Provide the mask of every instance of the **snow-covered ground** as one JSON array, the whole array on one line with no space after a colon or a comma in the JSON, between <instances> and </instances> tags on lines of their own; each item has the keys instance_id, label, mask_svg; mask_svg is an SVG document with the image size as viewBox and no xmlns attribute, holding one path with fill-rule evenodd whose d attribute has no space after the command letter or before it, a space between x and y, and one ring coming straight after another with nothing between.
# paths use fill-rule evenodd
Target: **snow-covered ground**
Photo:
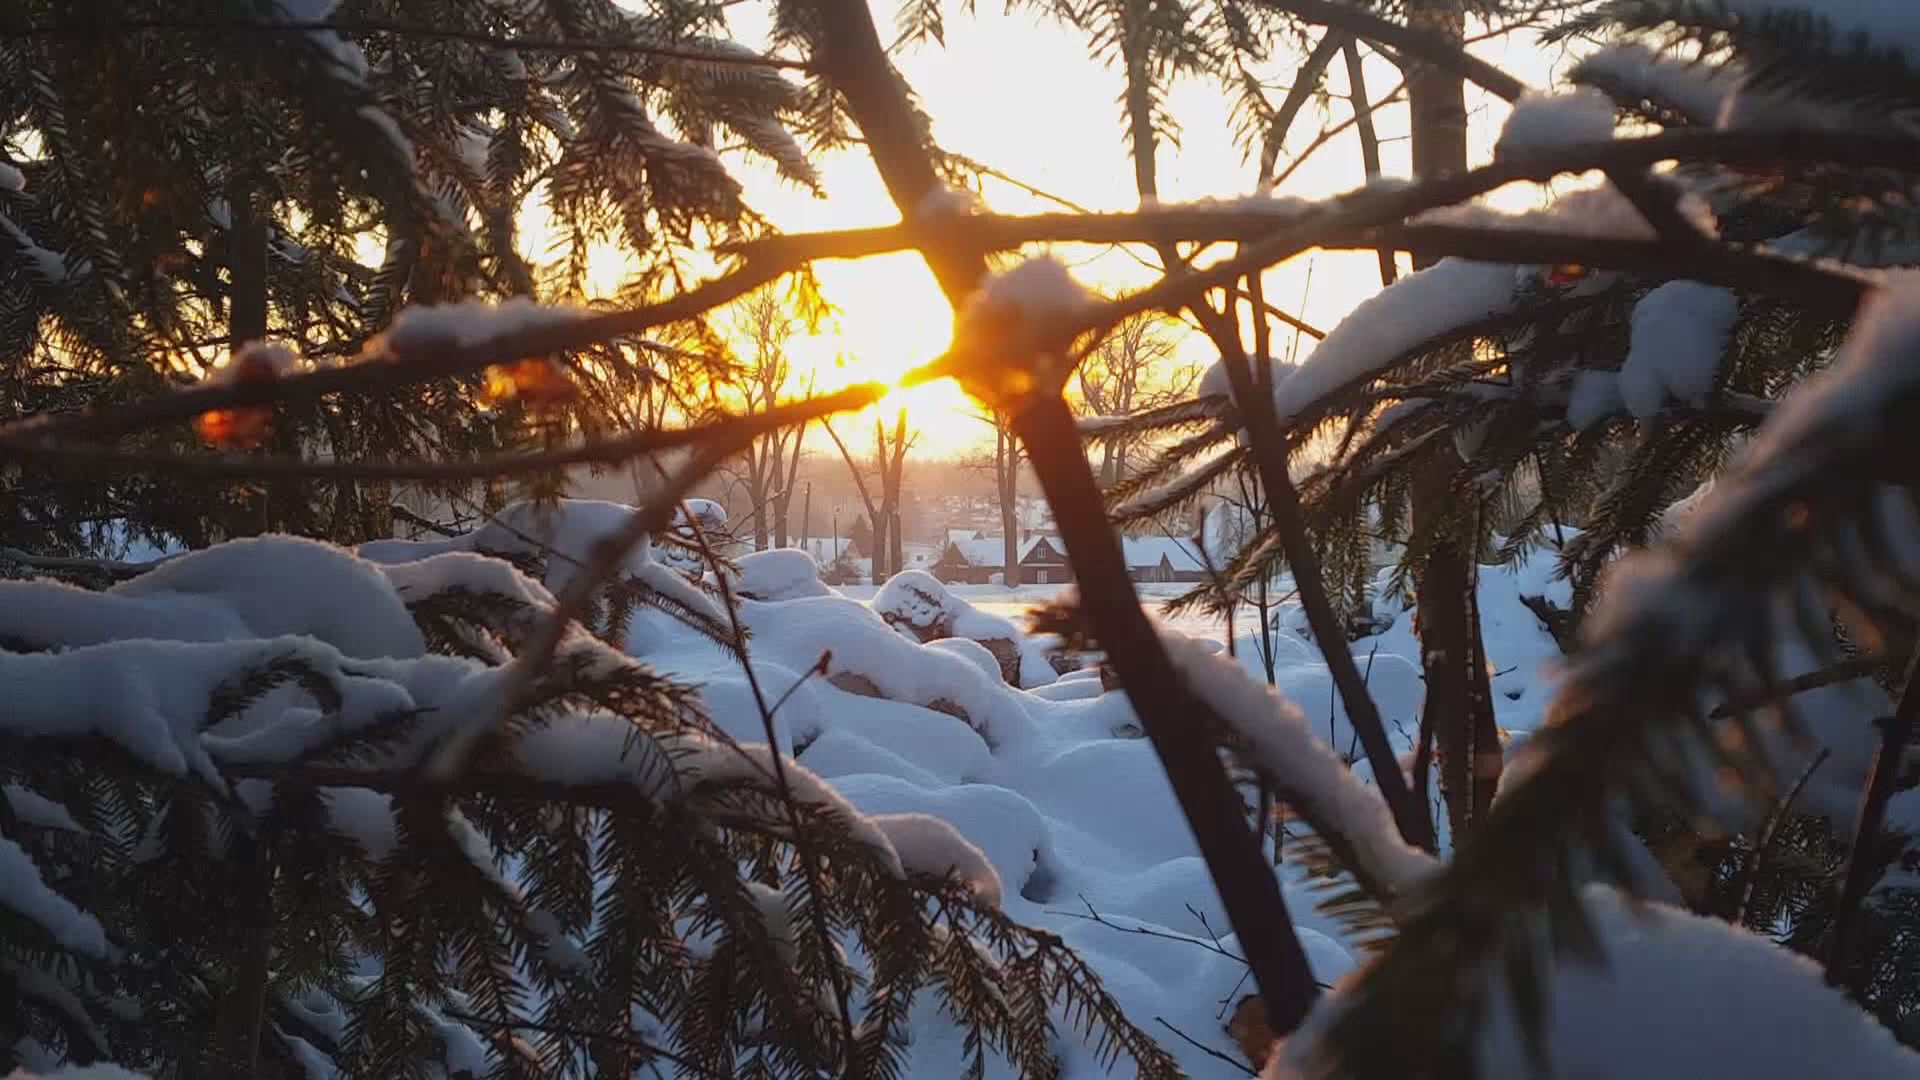
<instances>
[{"instance_id":1,"label":"snow-covered ground","mask_svg":"<svg viewBox=\"0 0 1920 1080\"><path fill-rule=\"evenodd\" d=\"M865 675L893 700L857 695L816 679L785 706L800 760L866 813L922 812L948 820L985 853L1002 879L1002 907L1018 921L1056 932L1088 959L1136 1021L1154 1031L1194 1077L1231 1077L1245 1072L1181 1043L1155 1020L1224 1051L1235 1052L1224 1025L1248 984L1228 923L1162 770L1122 692L1102 694L1091 671L1069 673L1051 684L1020 690L958 664L908 633L877 633L896 612L895 583L834 588L778 575L795 598L746 603L758 663L781 667L765 680L784 688L826 647L834 645L833 674ZM1518 597L1537 593L1566 604L1567 585L1551 580L1550 551L1513 573L1488 567L1481 600L1500 722L1519 732L1540 722L1555 643ZM1272 640L1278 689L1303 708L1311 727L1350 759L1359 755L1330 678L1295 603L1279 606ZM1409 754L1423 691L1410 615L1392 604L1392 625L1351 645L1400 752ZM1317 978L1330 984L1353 968L1361 956L1338 923L1315 910L1320 897L1282 847L1279 876ZM1017 621L1029 607L1058 597L1064 586L945 586L916 574L941 594L963 632L968 613ZM728 661L689 639L648 659L738 699ZM960 1035L929 1008L914 1050L914 1075L945 1076L958 1058ZM919 704L957 696L946 680L969 683L993 719L967 721ZM1238 659L1255 681L1264 682L1257 615L1238 614ZM1225 622L1213 616L1187 615L1166 621L1173 630L1225 644ZM1063 1039L1070 1077L1106 1076L1091 1054ZM1151 611L1192 586L1140 585ZM766 556L748 556L743 563L750 579Z\"/></svg>"},{"instance_id":2,"label":"snow-covered ground","mask_svg":"<svg viewBox=\"0 0 1920 1080\"><path fill-rule=\"evenodd\" d=\"M1177 1033L1234 1056L1225 1024L1250 988L1227 919L1151 745L1122 692L1104 692L1093 669L1060 672L1048 660L1044 643L1021 632L1016 617L1059 586L949 588L912 570L877 589L820 583L813 561L795 550L741 559L734 586L758 682L782 700L774 731L810 791L823 780L866 819L867 834L914 870L956 871L1017 921L1057 933L1088 961L1135 1022L1155 1035L1196 1078L1244 1076L1244 1068L1186 1043ZM449 700L474 713L475 693L497 698L505 668L429 655L402 605L446 585L509 587L539 607L565 586L600 535L626 521L630 508L589 502L458 538L365 544L357 558L317 543L247 540L183 556L100 595L39 583L9 583L0 632L32 632L52 646L79 647L118 636L235 644L247 655L301 643L316 664L338 663L339 654L388 659L361 663L363 711L456 685ZM1283 604L1272 625L1273 684L1299 711L1268 695L1258 622L1237 620L1238 686L1224 652L1224 623L1187 616L1169 626L1178 660L1198 691L1248 738L1249 753L1290 758L1322 799L1401 882L1429 861L1399 844L1382 807L1315 740L1352 762L1358 754L1317 649L1299 630L1299 610ZM1538 619L1520 601L1536 595L1566 603L1566 583L1552 580L1553 552L1541 550L1513 572L1487 568L1480 582L1480 608L1500 725L1518 738L1539 725L1559 650ZM626 653L688 683L697 683L717 724L742 743L765 743L741 660L664 612L642 609L623 640ZM200 768L253 759L313 735L312 718L288 713L283 739L192 736L205 699L174 693L161 719L178 730L146 730L155 715L140 698L103 731ZM1350 643L1398 750L1409 753L1423 695L1411 612L1377 600L1374 635ZM1316 910L1323 883L1281 846L1277 874L1315 976L1326 984L1350 972L1361 958L1340 921ZM910 1076L952 1076L964 1036L941 1013L935 994L917 998ZM721 609L642 546L623 569L629 577L717 618ZM1059 1046L1068 1078L1110 1074L1061 1017ZM545 582L526 581L473 550L547 555ZM130 667L115 672L131 688L143 678L218 680L213 668L198 674ZM173 642L119 642L118 663L134 665L141 648L165 658ZM558 762L569 724L539 734L551 761L525 750L526 762ZM1871 745L1833 770L1855 792ZM72 716L23 712L15 722L71 726ZM1143 586L1155 608L1185 586ZM77 652L18 657L49 670ZM376 821L344 825L375 839L390 832ZM590 638L568 647L613 652ZM1612 991L1594 974L1588 996ZM1555 1031L1578 1020L1555 1011Z\"/></svg>"}]
</instances>

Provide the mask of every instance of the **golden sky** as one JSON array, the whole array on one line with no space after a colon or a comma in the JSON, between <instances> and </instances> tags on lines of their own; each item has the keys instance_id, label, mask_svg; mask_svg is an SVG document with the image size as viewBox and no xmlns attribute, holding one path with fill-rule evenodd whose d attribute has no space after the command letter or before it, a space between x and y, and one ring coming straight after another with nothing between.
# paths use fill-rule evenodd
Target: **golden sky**
<instances>
[{"instance_id":1,"label":"golden sky","mask_svg":"<svg viewBox=\"0 0 1920 1080\"><path fill-rule=\"evenodd\" d=\"M896 61L934 122L934 135L942 146L1097 211L1138 207L1119 106L1120 78L1093 59L1078 34L1026 12L1007 13L983 3L971 17L949 4L945 47L931 43L896 54ZM906 254L818 266L826 297L842 311L826 334L791 343L799 366L813 366L822 389L868 379L890 380L942 351L952 323L945 300L919 256ZM787 232L890 224L899 220L869 159L858 148L826 155L820 162L824 199L778 180L770 166L728 155L752 205ZM1178 147L1162 145L1158 158L1162 201L1243 195L1251 188L1255 169L1233 144L1226 97L1215 87L1195 81L1176 86L1169 105L1182 130ZM1376 261L1369 253L1317 252L1271 270L1265 281L1269 301L1326 330L1380 286ZM913 390L906 399L921 430L920 453L948 456L965 451L987 434L956 387L949 382ZM1280 190L1284 195L1327 196L1358 185L1363 175L1357 137L1350 131L1321 148ZM1476 53L1537 86L1547 86L1568 61L1563 53L1517 35L1475 46ZM1080 247L1058 252L1090 288L1115 291L1147 284L1153 275L1122 251ZM1507 110L1499 100L1469 86L1470 146L1478 160L1487 157ZM1375 115L1387 175L1409 174L1406 109L1397 105ZM1059 207L991 179L983 194L989 209L1009 213L1052 211ZM1350 112L1337 100L1324 115L1311 104L1297 121L1287 149L1296 152ZM769 5L758 2L733 6L728 15L743 44L763 46ZM1364 74L1375 100L1398 82L1398 71L1383 59L1369 58ZM872 11L885 41L895 25L894 0L877 0ZM1195 362L1211 362L1211 349L1197 334L1186 346ZM1337 96L1346 93L1345 65L1333 63L1328 84ZM1274 351L1287 356L1291 337L1276 333ZM1507 202L1529 202L1532 192L1505 192ZM1302 338L1297 355L1305 357L1313 341Z\"/></svg>"}]
</instances>

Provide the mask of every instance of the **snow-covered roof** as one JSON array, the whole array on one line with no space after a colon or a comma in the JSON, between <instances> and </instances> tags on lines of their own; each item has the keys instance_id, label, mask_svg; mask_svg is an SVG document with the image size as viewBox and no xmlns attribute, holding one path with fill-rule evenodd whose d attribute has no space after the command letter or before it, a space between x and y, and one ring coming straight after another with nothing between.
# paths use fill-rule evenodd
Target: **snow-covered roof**
<instances>
[{"instance_id":1,"label":"snow-covered roof","mask_svg":"<svg viewBox=\"0 0 1920 1080\"><path fill-rule=\"evenodd\" d=\"M950 540L947 547L958 552L969 565L985 567L1002 567L1005 561L1005 541L1002 535ZM1016 558L1024 559L1041 538L1036 536L1019 541ZM942 557L947 553L943 550Z\"/></svg>"},{"instance_id":2,"label":"snow-covered roof","mask_svg":"<svg viewBox=\"0 0 1920 1080\"><path fill-rule=\"evenodd\" d=\"M1205 565L1197 548L1190 542L1176 538L1144 536L1122 536L1122 545L1127 565L1131 568L1157 566L1165 559L1174 571L1200 572L1205 570Z\"/></svg>"}]
</instances>

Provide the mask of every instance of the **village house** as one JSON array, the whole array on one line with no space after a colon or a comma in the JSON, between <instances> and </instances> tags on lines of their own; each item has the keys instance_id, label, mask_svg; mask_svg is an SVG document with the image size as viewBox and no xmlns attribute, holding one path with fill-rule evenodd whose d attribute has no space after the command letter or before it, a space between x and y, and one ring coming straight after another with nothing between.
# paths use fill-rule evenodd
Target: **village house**
<instances>
[{"instance_id":1,"label":"village house","mask_svg":"<svg viewBox=\"0 0 1920 1080\"><path fill-rule=\"evenodd\" d=\"M1207 580L1206 567L1193 541L1163 537L1122 537L1122 544L1130 579L1145 583L1191 583ZM928 568L941 581L956 584L988 584L1004 579L1005 544L1002 537L975 530L951 529L941 554ZM1064 546L1056 536L1034 531L1019 542L1018 557L1021 584L1065 584L1075 580Z\"/></svg>"}]
</instances>

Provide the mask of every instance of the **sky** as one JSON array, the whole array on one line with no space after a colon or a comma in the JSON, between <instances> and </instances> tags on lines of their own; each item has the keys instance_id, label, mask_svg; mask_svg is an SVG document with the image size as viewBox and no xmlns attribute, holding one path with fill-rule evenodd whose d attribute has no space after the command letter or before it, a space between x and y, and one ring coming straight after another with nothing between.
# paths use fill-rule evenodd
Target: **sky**
<instances>
[{"instance_id":1,"label":"sky","mask_svg":"<svg viewBox=\"0 0 1920 1080\"><path fill-rule=\"evenodd\" d=\"M1122 80L1092 57L1079 34L1030 12L1005 12L983 3L972 16L949 4L945 47L933 43L895 52L895 61L933 119L935 139L944 147L1090 209L1124 211L1138 207L1118 99ZM798 369L813 371L822 389L864 380L889 381L944 350L953 324L946 301L918 255L899 255L817 266L824 293L841 313L821 335L789 344ZM751 204L785 232L893 224L899 219L867 154L856 147L820 158L824 198L777 179L771 167L736 153L726 155ZM1158 161L1162 202L1245 195L1257 169L1233 143L1227 96L1217 87L1194 79L1176 86L1168 104L1181 129L1179 146L1161 145ZM1324 331L1380 287L1376 259L1369 253L1310 252L1267 273L1267 299ZM992 435L954 384L945 382L898 394L922 432L917 453L958 456ZM1358 138L1351 130L1321 147L1278 193L1319 198L1353 188L1363 179ZM1155 275L1122 250L1075 246L1057 252L1085 285L1116 292L1149 284ZM1536 86L1547 87L1568 62L1562 52L1516 35L1475 45L1474 52ZM1295 125L1283 166L1326 126L1347 118L1345 65L1335 62L1326 83L1336 98L1326 109L1310 104ZM1507 110L1499 100L1469 85L1470 153L1486 160ZM1386 175L1410 173L1406 108L1401 104L1375 114ZM1061 209L1012 185L990 180L981 195L995 213L1033 213ZM729 9L734 32L744 44L763 47L770 4L755 0ZM1363 71L1369 93L1376 100L1400 80L1395 66L1370 56ZM1275 352L1304 359L1313 341L1276 327ZM876 0L872 13L885 41L895 25L894 0ZM1195 335L1183 344L1184 360L1205 364L1214 359L1205 339ZM1495 199L1524 205L1538 197L1534 191L1509 191ZM1295 59L1285 57L1273 74L1282 83Z\"/></svg>"}]
</instances>

